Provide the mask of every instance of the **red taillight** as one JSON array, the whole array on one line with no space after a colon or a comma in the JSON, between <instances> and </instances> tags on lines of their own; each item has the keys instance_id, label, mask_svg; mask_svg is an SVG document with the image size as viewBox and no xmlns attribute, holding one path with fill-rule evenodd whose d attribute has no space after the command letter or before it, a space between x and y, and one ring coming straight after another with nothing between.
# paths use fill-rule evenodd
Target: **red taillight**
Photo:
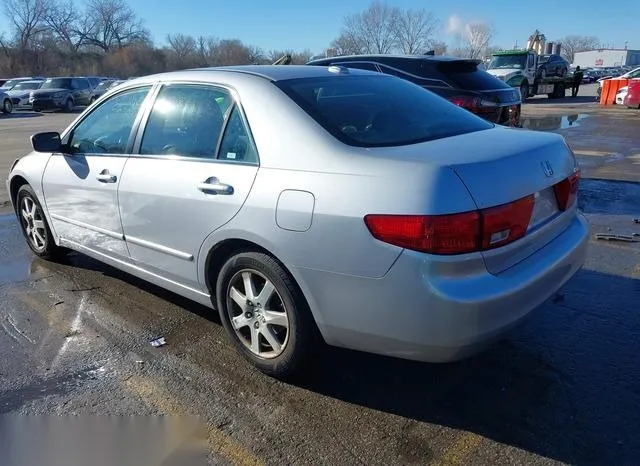
<instances>
[{"instance_id":1,"label":"red taillight","mask_svg":"<svg viewBox=\"0 0 640 466\"><path fill-rule=\"evenodd\" d=\"M512 203L486 209L482 210L482 249L485 250L501 246L512 242L524 236L526 233L533 210L534 204L534 196L530 195Z\"/></svg>"},{"instance_id":2,"label":"red taillight","mask_svg":"<svg viewBox=\"0 0 640 466\"><path fill-rule=\"evenodd\" d=\"M564 211L571 207L576 200L578 191L580 175L580 171L578 171L564 180L554 185L554 190L559 209Z\"/></svg>"},{"instance_id":3,"label":"red taillight","mask_svg":"<svg viewBox=\"0 0 640 466\"><path fill-rule=\"evenodd\" d=\"M364 221L372 235L378 240L401 247L427 253L443 255L461 254L490 249L508 244L522 237L526 234L534 203L534 196L531 195L509 204L476 211L447 215L391 215L377 214L365 216Z\"/></svg>"},{"instance_id":4,"label":"red taillight","mask_svg":"<svg viewBox=\"0 0 640 466\"><path fill-rule=\"evenodd\" d=\"M467 109L467 110L474 111L478 109L480 105L480 99L475 97L467 96L456 96L454 97L449 97L448 100L454 104L460 107Z\"/></svg>"},{"instance_id":5,"label":"red taillight","mask_svg":"<svg viewBox=\"0 0 640 466\"><path fill-rule=\"evenodd\" d=\"M409 249L436 254L458 254L477 250L480 237L480 213L475 211L450 215L423 216L419 215L367 215L364 219L367 226L373 236L384 242Z\"/></svg>"}]
</instances>

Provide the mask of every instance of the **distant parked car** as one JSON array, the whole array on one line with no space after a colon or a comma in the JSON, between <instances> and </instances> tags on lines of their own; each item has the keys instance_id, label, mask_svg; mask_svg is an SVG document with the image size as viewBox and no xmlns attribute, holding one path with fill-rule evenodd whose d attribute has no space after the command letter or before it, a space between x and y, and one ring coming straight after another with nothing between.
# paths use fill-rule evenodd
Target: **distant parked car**
<instances>
[{"instance_id":1,"label":"distant parked car","mask_svg":"<svg viewBox=\"0 0 640 466\"><path fill-rule=\"evenodd\" d=\"M640 109L640 79L635 79L630 81L628 87L628 91L622 104L630 108L636 108Z\"/></svg>"},{"instance_id":2,"label":"distant parked car","mask_svg":"<svg viewBox=\"0 0 640 466\"><path fill-rule=\"evenodd\" d=\"M91 87L91 89L95 89L101 81L101 78L96 76L87 76L89 77L84 77L88 80Z\"/></svg>"},{"instance_id":3,"label":"distant parked car","mask_svg":"<svg viewBox=\"0 0 640 466\"><path fill-rule=\"evenodd\" d=\"M42 77L20 77L18 78L13 78L6 81L0 88L4 91L10 90L14 87L19 83L24 81L37 80L43 80L46 78Z\"/></svg>"},{"instance_id":4,"label":"distant parked car","mask_svg":"<svg viewBox=\"0 0 640 466\"><path fill-rule=\"evenodd\" d=\"M112 85L115 80L103 80L93 89L91 98L91 102L94 102L96 100L109 90L110 86Z\"/></svg>"},{"instance_id":5,"label":"distant parked car","mask_svg":"<svg viewBox=\"0 0 640 466\"><path fill-rule=\"evenodd\" d=\"M628 85L624 87L620 88L617 93L615 99L615 104L618 105L623 105L624 101L625 98L628 92Z\"/></svg>"},{"instance_id":6,"label":"distant parked car","mask_svg":"<svg viewBox=\"0 0 640 466\"><path fill-rule=\"evenodd\" d=\"M34 110L38 111L50 109L61 109L68 112L72 111L76 105L89 105L91 100L91 89L89 81L85 78L77 77L56 77L46 79L41 88L31 92L29 102Z\"/></svg>"},{"instance_id":7,"label":"distant parked car","mask_svg":"<svg viewBox=\"0 0 640 466\"><path fill-rule=\"evenodd\" d=\"M520 92L504 82L479 68L481 61L450 57L434 56L353 55L328 58L310 61L307 65L325 66L334 65L379 72L399 77L414 83L443 97L455 104L493 123L509 126L520 126L521 97Z\"/></svg>"},{"instance_id":8,"label":"distant parked car","mask_svg":"<svg viewBox=\"0 0 640 466\"><path fill-rule=\"evenodd\" d=\"M603 84L602 82L607 79L635 79L640 78L640 67L638 67L628 72L618 76L607 76L602 78L598 80L599 84L599 86L601 89Z\"/></svg>"},{"instance_id":9,"label":"distant parked car","mask_svg":"<svg viewBox=\"0 0 640 466\"><path fill-rule=\"evenodd\" d=\"M30 107L29 100L30 95L32 91L40 88L44 82L43 80L33 80L29 81L22 81L16 85L10 90L5 93L10 96L12 100L13 108L21 108Z\"/></svg>"},{"instance_id":10,"label":"distant parked car","mask_svg":"<svg viewBox=\"0 0 640 466\"><path fill-rule=\"evenodd\" d=\"M560 55L551 54L549 55L544 55L539 58L539 63L537 71L537 76L541 78L557 76L558 77L565 77L567 74L570 67L568 61L561 57Z\"/></svg>"},{"instance_id":11,"label":"distant parked car","mask_svg":"<svg viewBox=\"0 0 640 466\"><path fill-rule=\"evenodd\" d=\"M0 89L0 112L4 114L8 114L12 112L13 110L13 106L11 98L3 89Z\"/></svg>"}]
</instances>

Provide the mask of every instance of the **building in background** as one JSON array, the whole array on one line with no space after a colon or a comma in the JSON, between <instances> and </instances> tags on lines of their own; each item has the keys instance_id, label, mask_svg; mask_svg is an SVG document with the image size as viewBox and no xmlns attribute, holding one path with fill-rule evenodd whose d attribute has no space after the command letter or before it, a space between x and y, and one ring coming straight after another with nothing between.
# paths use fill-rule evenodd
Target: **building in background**
<instances>
[{"instance_id":1,"label":"building in background","mask_svg":"<svg viewBox=\"0 0 640 466\"><path fill-rule=\"evenodd\" d=\"M629 66L640 66L640 50L618 49L603 49L580 52L575 53L574 58L573 66L579 66L582 68L591 68Z\"/></svg>"}]
</instances>

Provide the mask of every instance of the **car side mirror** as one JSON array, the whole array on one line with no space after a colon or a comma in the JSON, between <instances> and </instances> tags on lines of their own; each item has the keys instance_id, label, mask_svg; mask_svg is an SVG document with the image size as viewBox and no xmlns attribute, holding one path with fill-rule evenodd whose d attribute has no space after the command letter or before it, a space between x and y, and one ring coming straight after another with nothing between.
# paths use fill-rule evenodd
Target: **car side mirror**
<instances>
[{"instance_id":1,"label":"car side mirror","mask_svg":"<svg viewBox=\"0 0 640 466\"><path fill-rule=\"evenodd\" d=\"M50 153L55 152L61 152L62 148L61 137L58 132L41 132L43 133L38 133L31 136L31 143L34 151L39 152L46 152Z\"/></svg>"}]
</instances>

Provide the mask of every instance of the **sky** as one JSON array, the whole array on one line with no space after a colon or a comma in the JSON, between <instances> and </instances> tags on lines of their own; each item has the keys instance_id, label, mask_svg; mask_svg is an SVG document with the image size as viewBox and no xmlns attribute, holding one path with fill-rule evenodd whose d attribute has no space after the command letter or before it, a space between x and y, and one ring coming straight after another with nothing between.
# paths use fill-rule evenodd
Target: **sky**
<instances>
[{"instance_id":1,"label":"sky","mask_svg":"<svg viewBox=\"0 0 640 466\"><path fill-rule=\"evenodd\" d=\"M339 34L344 16L362 11L370 5L371 0L166 0L127 0L133 9L143 18L157 45L164 45L168 33L180 33L238 39L266 50L309 49L315 54L322 53ZM571 34L596 36L604 43L623 49L626 40L629 48L640 49L640 0L619 0L610 4L602 0L532 0L521 2L513 0L386 0L389 5L407 9L425 9L433 12L443 25L436 38L447 43L453 43L456 31L463 30L467 23L478 21L491 23L495 27L494 45L510 49L516 43L523 45L534 30L538 29L545 34L548 42ZM0 30L7 30L8 24L2 20Z\"/></svg>"},{"instance_id":2,"label":"sky","mask_svg":"<svg viewBox=\"0 0 640 466\"><path fill-rule=\"evenodd\" d=\"M362 11L370 5L371 0L188 0L159 2L155 0L129 0L130 4L145 21L156 43L163 44L167 34L177 32L194 35L209 35L221 38L236 38L266 50L303 49L309 48L314 53L322 53L333 39L339 35L344 16ZM491 22L495 29L494 45L511 48L517 40L521 46L534 30L538 29L546 35L548 41L572 34L597 36L604 43L610 43L617 48L623 48L627 40L629 48L640 49L640 0L619 0L610 4L601 0L542 0L521 2L513 0L387 0L387 4L407 9L425 9L434 13L443 25L437 39L450 43L454 37L453 32L471 21Z\"/></svg>"}]
</instances>

